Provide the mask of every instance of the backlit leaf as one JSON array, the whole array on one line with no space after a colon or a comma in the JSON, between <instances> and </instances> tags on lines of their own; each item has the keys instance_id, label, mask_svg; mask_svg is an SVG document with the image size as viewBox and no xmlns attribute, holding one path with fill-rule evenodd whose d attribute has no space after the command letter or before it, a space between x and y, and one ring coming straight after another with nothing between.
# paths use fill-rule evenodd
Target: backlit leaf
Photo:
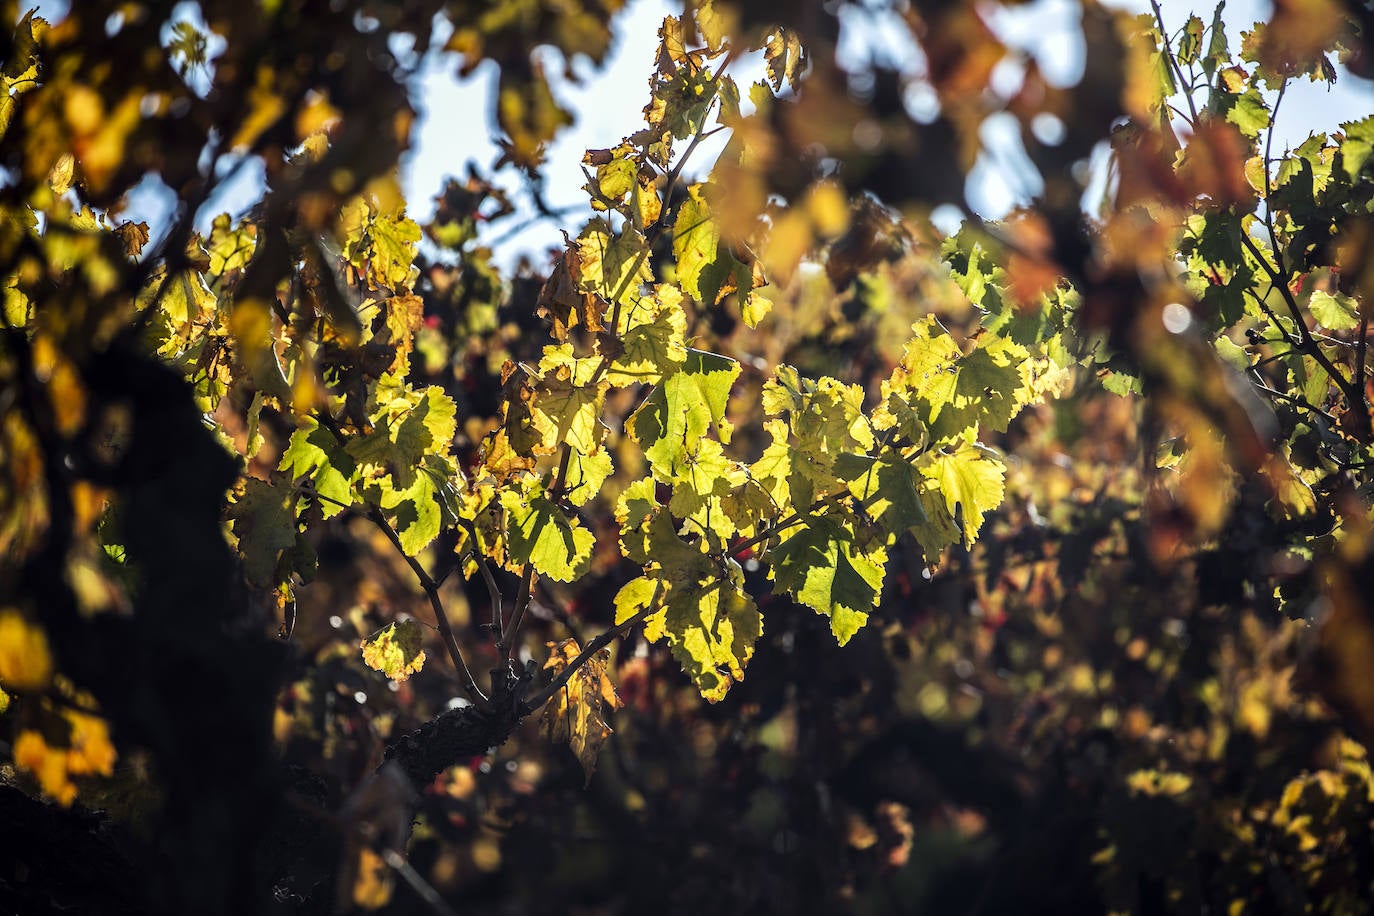
<instances>
[{"instance_id":1,"label":"backlit leaf","mask_svg":"<svg viewBox=\"0 0 1374 916\"><path fill-rule=\"evenodd\" d=\"M499 499L506 516L506 535L511 562L518 568L529 562L539 573L557 581L570 582L582 575L590 564L595 537L575 516L569 517L540 489L534 489L526 499L519 493L507 490L501 493Z\"/></svg>"},{"instance_id":2,"label":"backlit leaf","mask_svg":"<svg viewBox=\"0 0 1374 916\"><path fill-rule=\"evenodd\" d=\"M0 609L0 684L16 690L38 691L46 687L53 674L53 662L45 631L12 608Z\"/></svg>"},{"instance_id":3,"label":"backlit leaf","mask_svg":"<svg viewBox=\"0 0 1374 916\"><path fill-rule=\"evenodd\" d=\"M965 441L960 443L951 451L933 451L926 454L919 463L920 473L930 481L943 498L949 517L960 518L955 512L961 512L964 542L969 545L977 538L986 513L998 507L1002 503L1006 470L1004 464L988 450Z\"/></svg>"},{"instance_id":4,"label":"backlit leaf","mask_svg":"<svg viewBox=\"0 0 1374 916\"><path fill-rule=\"evenodd\" d=\"M806 526L786 531L777 546L768 553L771 578L799 602L830 618L831 628L839 644L844 645L867 621L869 612L875 607L881 594L887 555L881 544L865 545L860 542L853 520L842 514L813 517Z\"/></svg>"},{"instance_id":5,"label":"backlit leaf","mask_svg":"<svg viewBox=\"0 0 1374 916\"><path fill-rule=\"evenodd\" d=\"M740 371L737 361L715 354L690 348L681 369L667 378L656 387L627 423L630 434L641 445L655 472L665 479L672 477L687 452L693 448L700 437L713 430L722 443L729 443L732 427L725 417L729 392Z\"/></svg>"},{"instance_id":6,"label":"backlit leaf","mask_svg":"<svg viewBox=\"0 0 1374 916\"><path fill-rule=\"evenodd\" d=\"M426 660L423 644L425 628L420 622L412 618L407 618L401 621L390 623L361 641L363 662L392 680L403 681L421 670Z\"/></svg>"}]
</instances>

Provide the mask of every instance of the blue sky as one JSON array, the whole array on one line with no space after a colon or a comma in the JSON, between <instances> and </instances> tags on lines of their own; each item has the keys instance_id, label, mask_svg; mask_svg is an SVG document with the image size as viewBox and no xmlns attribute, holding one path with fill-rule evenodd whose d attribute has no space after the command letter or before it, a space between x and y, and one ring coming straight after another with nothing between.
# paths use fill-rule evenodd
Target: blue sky
<instances>
[{"instance_id":1,"label":"blue sky","mask_svg":"<svg viewBox=\"0 0 1374 916\"><path fill-rule=\"evenodd\" d=\"M586 61L572 62L580 82L557 85L556 94L577 117L577 125L562 134L548 154L548 203L557 206L579 203L583 179L580 163L584 149L610 146L642 126L642 110L656 50L656 32L664 16L681 11L666 0L633 0L616 21L612 55L599 72ZM448 176L463 176L469 159L488 167L498 155L488 117L494 70L487 64L466 80L457 80L454 55L436 55L428 61L413 85L412 100L420 111L411 151L402 163L402 178L413 218L423 219L433 211L432 199ZM1066 85L1078 80L1083 53L1072 0L1037 0L999 14L994 26L1005 40L1032 53L1049 79ZM1374 111L1374 86L1343 73L1334 89L1300 80L1289 87L1278 121L1275 147L1296 146L1314 130L1326 130ZM971 205L983 215L995 219L1036 188L1017 183L1018 129L1008 116L988 120L983 139L998 154L986 156L971 173L967 190ZM901 30L861 16L849 16L842 34L841 56L878 48L895 61L919 61L919 55L899 38ZM245 168L200 214L206 224L220 210L241 211L256 201L262 185L261 169ZM131 202L131 214L156 226L165 222L175 205L171 192L150 182ZM1240 30L1269 16L1269 0L1228 0L1225 16L1233 48L1238 46ZM576 228L575 216L562 227L545 222L521 234L504 254L539 251L560 241L559 228ZM1208 22L1214 6L1181 0L1162 0L1163 13L1171 29L1178 28L1194 10ZM760 62L744 58L731 70L742 85L759 77ZM58 18L69 5L65 0L40 0L39 13ZM696 153L696 168L707 168L719 145ZM993 78L1006 80L1014 90L1019 73L1008 66ZM1149 12L1148 0L1124 0L1115 5ZM196 3L183 3L177 10L183 15L195 15Z\"/></svg>"}]
</instances>

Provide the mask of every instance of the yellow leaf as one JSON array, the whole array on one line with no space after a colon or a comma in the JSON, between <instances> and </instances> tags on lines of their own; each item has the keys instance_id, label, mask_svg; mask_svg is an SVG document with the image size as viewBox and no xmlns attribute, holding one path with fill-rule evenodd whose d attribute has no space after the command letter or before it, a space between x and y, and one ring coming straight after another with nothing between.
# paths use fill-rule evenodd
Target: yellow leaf
<instances>
[{"instance_id":1,"label":"yellow leaf","mask_svg":"<svg viewBox=\"0 0 1374 916\"><path fill-rule=\"evenodd\" d=\"M393 622L370 636L361 643L363 659L366 664L393 680L404 681L423 667L426 657L422 646L424 635L423 625L413 619L407 619L398 623Z\"/></svg>"},{"instance_id":2,"label":"yellow leaf","mask_svg":"<svg viewBox=\"0 0 1374 916\"><path fill-rule=\"evenodd\" d=\"M392 895L393 881L391 871L381 856L366 846L360 848L352 891L352 899L355 906L365 909L374 910L382 908L389 903Z\"/></svg>"},{"instance_id":3,"label":"yellow leaf","mask_svg":"<svg viewBox=\"0 0 1374 916\"><path fill-rule=\"evenodd\" d=\"M12 688L20 690L42 690L51 681L53 665L46 635L41 628L29 622L14 609L0 610L0 681Z\"/></svg>"},{"instance_id":4,"label":"yellow leaf","mask_svg":"<svg viewBox=\"0 0 1374 916\"><path fill-rule=\"evenodd\" d=\"M49 183L54 193L59 196L66 194L70 188L72 181L75 162L74 158L69 152L59 158L49 177Z\"/></svg>"},{"instance_id":5,"label":"yellow leaf","mask_svg":"<svg viewBox=\"0 0 1374 916\"><path fill-rule=\"evenodd\" d=\"M71 726L70 745L66 753L66 767L69 774L76 776L98 775L111 776L117 755L110 738L108 725L102 718L65 709L63 715Z\"/></svg>"},{"instance_id":6,"label":"yellow leaf","mask_svg":"<svg viewBox=\"0 0 1374 916\"><path fill-rule=\"evenodd\" d=\"M826 238L838 236L848 228L849 218L849 206L843 191L834 181L822 181L812 186L805 199L805 207L818 236Z\"/></svg>"},{"instance_id":7,"label":"yellow leaf","mask_svg":"<svg viewBox=\"0 0 1374 916\"><path fill-rule=\"evenodd\" d=\"M20 732L13 745L13 758L17 768L31 774L37 780L42 791L65 807L71 805L76 796L76 786L67 778L66 757L62 750L49 747L39 732L26 730Z\"/></svg>"},{"instance_id":8,"label":"yellow leaf","mask_svg":"<svg viewBox=\"0 0 1374 916\"><path fill-rule=\"evenodd\" d=\"M274 72L271 67L263 66L258 69L256 83L249 93L248 102L251 109L239 126L230 143L232 148L250 147L281 118L286 109L286 103L274 90Z\"/></svg>"}]
</instances>

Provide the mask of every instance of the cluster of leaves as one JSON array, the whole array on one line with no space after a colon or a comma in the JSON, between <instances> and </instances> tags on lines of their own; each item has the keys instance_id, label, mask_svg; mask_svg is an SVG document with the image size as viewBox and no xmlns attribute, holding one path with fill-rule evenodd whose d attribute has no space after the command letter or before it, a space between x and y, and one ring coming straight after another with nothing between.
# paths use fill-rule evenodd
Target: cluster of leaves
<instances>
[{"instance_id":1,"label":"cluster of leaves","mask_svg":"<svg viewBox=\"0 0 1374 916\"><path fill-rule=\"evenodd\" d=\"M428 226L409 219L392 171L410 133L404 86L444 12L465 69L497 61L496 125L539 210L545 145L566 122L531 47L602 57L617 4L276 3L201 3L204 26L128 3L109 19L78 9L54 26L25 15L4 52L0 150L14 180L0 190L4 323L0 359L0 612L0 714L13 729L4 777L57 802L116 810L135 841L106 854L142 865L131 909L258 912L262 904L387 906L397 874L433 904L434 888L561 901L560 881L611 910L653 904L685 861L678 906L880 909L885 891L933 911L1009 908L1032 896L1075 909L1284 912L1313 901L1351 913L1368 894L1370 768L1358 739L1374 737L1374 701L1364 681L1374 614L1361 589L1369 552L1368 241L1374 237L1374 117L1351 121L1275 158L1272 125L1292 79L1333 80L1332 50L1361 67L1359 19L1284 6L1231 56L1219 9L1170 33L1162 20L1083 8L1086 72L1078 87L1054 88L969 5L849 11L909 32L927 59L917 76L874 62L849 86L835 59L839 9L777 12L706 0L663 22L641 130L583 159L591 215L544 276L527 264L503 280L480 231L516 208L476 167L444 188ZM1015 118L1044 196L996 227L974 219L945 239L928 224L932 204L958 203L989 115ZM270 189L254 213L195 230L196 213L235 167L262 161ZM123 195L150 170L180 194L184 211L164 230L120 220ZM1115 177L1101 213L1082 218L1083 163L1100 140L1111 143ZM1298 637L1319 593L1331 605L1300 679ZM547 736L572 748L578 770L519 726L541 707ZM308 825L254 814L287 798L314 808ZM934 119L916 120L901 100L918 83L940 103ZM999 94L990 77L1003 60L1022 67L1020 91ZM742 91L729 69L752 52L766 77ZM730 139L704 174L692 157L718 131ZM590 824L606 852L569 849ZM1048 116L1066 127L1054 144L1033 128ZM423 667L439 647L454 673Z\"/></svg>"}]
</instances>

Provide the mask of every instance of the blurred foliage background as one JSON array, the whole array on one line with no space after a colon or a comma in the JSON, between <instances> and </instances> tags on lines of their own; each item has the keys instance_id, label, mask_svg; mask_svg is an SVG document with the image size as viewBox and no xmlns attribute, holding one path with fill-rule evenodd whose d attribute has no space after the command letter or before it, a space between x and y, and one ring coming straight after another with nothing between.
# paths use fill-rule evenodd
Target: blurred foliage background
<instances>
[{"instance_id":1,"label":"blurred foliage background","mask_svg":"<svg viewBox=\"0 0 1374 916\"><path fill-rule=\"evenodd\" d=\"M684 299L685 341L739 362L729 402L733 453L754 462L766 449L764 386L783 366L860 387L870 414L928 316L965 356L1007 339L1035 362L1034 398L986 387L972 399L1009 416L977 436L1005 462L1005 494L973 540L896 539L869 622L841 648L825 619L773 588L763 543L736 556L766 623L743 678L710 704L665 646L630 627L603 669L619 696L592 772L523 708L420 786L377 775L390 745L472 702L474 687L540 673L555 646L617 629L616 594L642 570L620 555L615 501L646 465L623 423L646 396L642 385L610 390L598 418L616 473L571 515L596 541L573 582L487 561L480 531L444 501L499 460L543 475L555 456L497 453L521 390L511 367L535 365L555 336L589 339L560 308L577 247L511 264L482 240L528 218L493 177L515 173L539 202L545 146L569 121L543 75L553 57L603 59L619 4L610 0L202 3L194 22L170 2L81 3L51 24L4 4L0 211L0 455L0 906L21 913L267 912L730 913L1364 913L1374 889L1374 782L1365 745L1374 735L1370 384L1366 358L1374 228L1374 116L1318 125L1300 149L1271 148L1288 83L1370 77L1369 9L1332 0L1286 0L1230 48L1220 8L1176 23L1082 5L1085 71L1076 86L1054 86L989 28L982 5L692 2L662 41L645 135L626 188L653 281L690 287L667 217L698 201L665 150L706 132L705 67L762 47L769 80L721 122L730 138L702 193L733 273L717 294ZM458 66L500 65L490 116L503 159L448 182L427 225L407 220L394 173L412 127L402 35L423 55L442 21ZM1007 220L943 235L929 219L938 204L958 206L988 118L1011 114L1044 193ZM297 474L301 429L360 436L423 415L423 469L386 462L340 506L322 473ZM925 59L914 72L837 62L840 8L853 6L907 31ZM251 160L263 163L268 191L254 212L197 223L216 188ZM127 193L152 172L179 196L166 228L124 220ZM366 662L359 644L391 623L406 664L411 677ZM526 608L509 669L492 625L493 595ZM627 153L610 137L586 158L589 197L607 211L605 166ZM1102 198L1088 197L1093 156L1112 162ZM1022 75L1013 92L995 90L991 73L1009 59ZM408 508L400 480L438 481ZM404 404L377 400L387 378Z\"/></svg>"}]
</instances>

